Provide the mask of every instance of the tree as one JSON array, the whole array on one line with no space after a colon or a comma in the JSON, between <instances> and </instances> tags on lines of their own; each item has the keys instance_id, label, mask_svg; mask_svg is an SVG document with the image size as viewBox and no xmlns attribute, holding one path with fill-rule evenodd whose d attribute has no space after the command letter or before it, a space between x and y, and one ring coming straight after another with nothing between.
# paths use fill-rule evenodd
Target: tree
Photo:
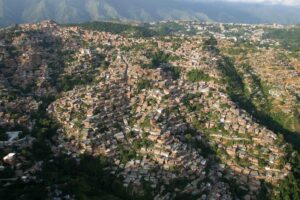
<instances>
[{"instance_id":1,"label":"tree","mask_svg":"<svg viewBox=\"0 0 300 200\"><path fill-rule=\"evenodd\" d=\"M271 199L278 200L298 200L300 199L299 196L300 191L298 186L297 181L292 173L291 173L282 181L281 181L277 189L279 190L279 194L276 195L271 198Z\"/></svg>"},{"instance_id":2,"label":"tree","mask_svg":"<svg viewBox=\"0 0 300 200\"><path fill-rule=\"evenodd\" d=\"M163 51L157 51L159 52L155 52L153 55L149 55L151 56L151 62L149 66L146 66L151 69L155 69L161 67L162 64L167 63L170 61L171 57L171 55L166 53Z\"/></svg>"},{"instance_id":3,"label":"tree","mask_svg":"<svg viewBox=\"0 0 300 200\"><path fill-rule=\"evenodd\" d=\"M140 91L144 89L148 89L152 87L151 82L152 81L145 79L141 79L143 80L139 80L137 84L137 90Z\"/></svg>"},{"instance_id":4,"label":"tree","mask_svg":"<svg viewBox=\"0 0 300 200\"><path fill-rule=\"evenodd\" d=\"M35 141L32 146L32 153L35 159L40 160L42 160L48 158L51 154L52 153L51 150L50 146L44 141L40 140L36 141Z\"/></svg>"},{"instance_id":5,"label":"tree","mask_svg":"<svg viewBox=\"0 0 300 200\"><path fill-rule=\"evenodd\" d=\"M192 70L187 73L187 79L190 81L195 82L204 81L208 81L212 79L206 74L204 72L197 69L194 69Z\"/></svg>"},{"instance_id":6,"label":"tree","mask_svg":"<svg viewBox=\"0 0 300 200\"><path fill-rule=\"evenodd\" d=\"M212 35L210 38L204 41L203 46L203 50L205 50L216 53L219 53L219 49L217 48L218 42Z\"/></svg>"}]
</instances>

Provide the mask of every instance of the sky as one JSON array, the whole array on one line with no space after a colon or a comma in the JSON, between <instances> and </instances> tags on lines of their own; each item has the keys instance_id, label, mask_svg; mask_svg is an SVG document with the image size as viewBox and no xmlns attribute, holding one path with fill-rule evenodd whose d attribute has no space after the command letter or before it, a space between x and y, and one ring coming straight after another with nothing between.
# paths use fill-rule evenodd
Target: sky
<instances>
[{"instance_id":1,"label":"sky","mask_svg":"<svg viewBox=\"0 0 300 200\"><path fill-rule=\"evenodd\" d=\"M277 4L292 5L298 5L300 4L300 0L225 0L227 1L242 2L258 3L266 3Z\"/></svg>"},{"instance_id":2,"label":"sky","mask_svg":"<svg viewBox=\"0 0 300 200\"><path fill-rule=\"evenodd\" d=\"M276 4L289 5L291 6L296 5L300 5L300 0L205 0L208 1L223 1L236 2L240 2L255 3L259 3ZM192 0L195 1L206 1L204 0Z\"/></svg>"}]
</instances>

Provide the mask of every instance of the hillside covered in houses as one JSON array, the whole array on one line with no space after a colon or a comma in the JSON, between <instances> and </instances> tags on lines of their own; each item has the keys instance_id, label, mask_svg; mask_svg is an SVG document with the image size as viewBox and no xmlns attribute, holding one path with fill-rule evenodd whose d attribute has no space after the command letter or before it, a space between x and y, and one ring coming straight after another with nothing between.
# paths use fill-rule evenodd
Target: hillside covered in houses
<instances>
[{"instance_id":1,"label":"hillside covered in houses","mask_svg":"<svg viewBox=\"0 0 300 200\"><path fill-rule=\"evenodd\" d=\"M273 37L273 31L288 31L300 28L296 26L205 23L184 21L169 21L145 24L123 24L95 22L91 23L60 25L53 21L44 21L39 23L16 25L0 29L0 199L150 199L161 200L182 199L219 200L241 199L245 200L264 199L299 199L300 189L299 159L300 139L300 52L282 37Z\"/></svg>"}]
</instances>

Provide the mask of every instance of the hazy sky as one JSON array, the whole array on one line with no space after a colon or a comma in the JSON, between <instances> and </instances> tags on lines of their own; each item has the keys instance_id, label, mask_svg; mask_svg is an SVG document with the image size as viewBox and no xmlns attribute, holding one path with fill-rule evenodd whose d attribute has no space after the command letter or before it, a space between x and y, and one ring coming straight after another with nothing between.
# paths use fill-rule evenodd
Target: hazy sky
<instances>
[{"instance_id":1,"label":"hazy sky","mask_svg":"<svg viewBox=\"0 0 300 200\"><path fill-rule=\"evenodd\" d=\"M291 5L300 5L300 0L188 0L191 1L199 1L201 2L206 1L210 2L208 1L224 1L235 2L239 2L256 3L263 3L274 4Z\"/></svg>"},{"instance_id":2,"label":"hazy sky","mask_svg":"<svg viewBox=\"0 0 300 200\"><path fill-rule=\"evenodd\" d=\"M298 5L300 4L300 0L224 0L227 1L242 2L260 3L265 3L278 4L293 5Z\"/></svg>"}]
</instances>

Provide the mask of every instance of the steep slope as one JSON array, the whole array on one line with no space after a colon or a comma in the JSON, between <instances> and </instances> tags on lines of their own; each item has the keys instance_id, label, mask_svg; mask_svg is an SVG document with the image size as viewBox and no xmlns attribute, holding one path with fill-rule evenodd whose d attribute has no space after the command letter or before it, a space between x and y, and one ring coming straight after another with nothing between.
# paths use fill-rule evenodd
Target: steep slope
<instances>
[{"instance_id":1,"label":"steep slope","mask_svg":"<svg viewBox=\"0 0 300 200\"><path fill-rule=\"evenodd\" d=\"M293 174L293 159L296 155L279 134L272 131L256 121L250 113L242 109L230 97L227 88L237 83L229 79L221 81L226 73L234 74L234 68L226 65L226 59L218 52L217 41L202 35L190 37L173 36L138 38L104 32L85 30L75 27L62 27L50 20L36 24L26 24L1 30L0 35L0 95L0 136L4 138L8 131L22 130L19 140L1 141L0 152L3 157L9 153L14 152L11 159L0 160L1 168L0 198L17 199L21 198L33 199L32 194L37 199L57 198L86 199L100 198L111 193L122 199L228 199L266 199L266 197L281 194L278 185L284 181L294 187L285 188L292 195L298 191Z\"/></svg>"}]
</instances>

